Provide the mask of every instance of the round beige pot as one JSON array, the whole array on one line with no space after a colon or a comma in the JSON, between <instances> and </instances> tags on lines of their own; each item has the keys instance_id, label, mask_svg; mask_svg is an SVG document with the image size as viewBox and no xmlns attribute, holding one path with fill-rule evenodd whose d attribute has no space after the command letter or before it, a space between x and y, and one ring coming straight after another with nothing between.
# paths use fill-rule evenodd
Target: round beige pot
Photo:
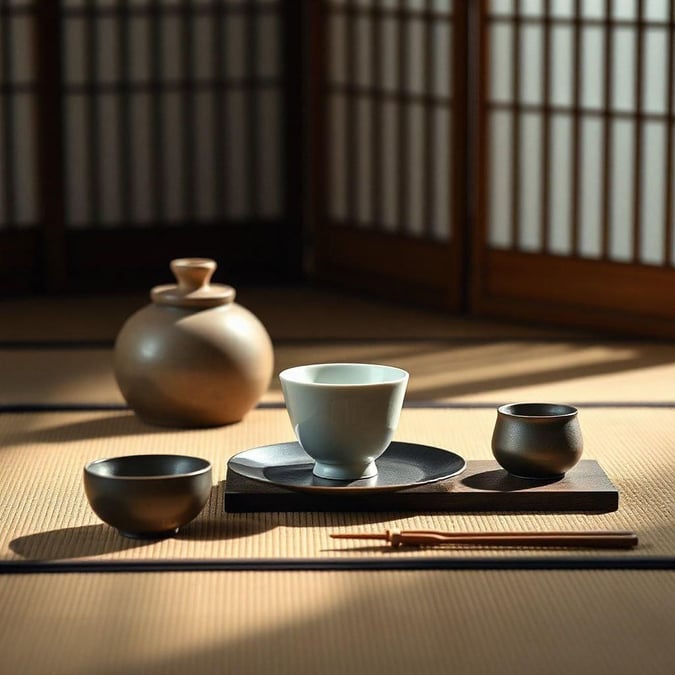
<instances>
[{"instance_id":1,"label":"round beige pot","mask_svg":"<svg viewBox=\"0 0 675 675\"><path fill-rule=\"evenodd\" d=\"M229 286L209 283L217 265L212 259L186 258L172 261L170 266L179 283L152 288L152 303L129 317L118 334L114 350L114 372L120 391L130 407L145 421L162 426L191 427L217 426L239 421L258 402L269 386L273 368L273 347L266 329L251 312L234 302L235 290Z\"/></svg>"}]
</instances>

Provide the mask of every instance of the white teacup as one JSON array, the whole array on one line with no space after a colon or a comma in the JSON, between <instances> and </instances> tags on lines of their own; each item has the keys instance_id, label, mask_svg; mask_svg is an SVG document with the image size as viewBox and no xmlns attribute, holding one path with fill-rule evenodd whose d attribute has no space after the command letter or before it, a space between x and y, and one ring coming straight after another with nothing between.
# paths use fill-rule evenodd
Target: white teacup
<instances>
[{"instance_id":1,"label":"white teacup","mask_svg":"<svg viewBox=\"0 0 675 675\"><path fill-rule=\"evenodd\" d=\"M279 376L287 409L296 437L305 451L315 462L313 474L321 478L339 480L353 480L375 476L377 472L375 461L389 446L398 424L409 376L406 371L392 366L354 363L328 363L299 366L282 371Z\"/></svg>"}]
</instances>

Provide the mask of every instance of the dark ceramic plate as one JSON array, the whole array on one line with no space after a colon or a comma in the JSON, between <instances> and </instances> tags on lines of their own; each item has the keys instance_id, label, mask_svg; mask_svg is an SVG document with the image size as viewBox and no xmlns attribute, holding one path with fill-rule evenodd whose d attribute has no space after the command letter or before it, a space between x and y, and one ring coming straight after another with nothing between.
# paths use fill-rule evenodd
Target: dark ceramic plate
<instances>
[{"instance_id":1,"label":"dark ceramic plate","mask_svg":"<svg viewBox=\"0 0 675 675\"><path fill-rule=\"evenodd\" d=\"M250 479L297 491L331 493L393 491L439 481L457 475L465 469L466 463L463 458L452 452L438 448L412 443L394 441L376 462L378 473L375 477L349 481L340 481L318 478L312 474L313 461L296 441L258 447L242 452L231 458L228 463L229 469L240 475Z\"/></svg>"}]
</instances>

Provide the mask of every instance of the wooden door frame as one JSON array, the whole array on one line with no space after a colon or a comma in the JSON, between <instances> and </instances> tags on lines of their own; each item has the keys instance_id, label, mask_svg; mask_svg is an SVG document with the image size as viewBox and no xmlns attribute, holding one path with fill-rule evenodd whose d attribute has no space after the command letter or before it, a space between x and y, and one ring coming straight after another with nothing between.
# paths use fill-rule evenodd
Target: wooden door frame
<instances>
[{"instance_id":1,"label":"wooden door frame","mask_svg":"<svg viewBox=\"0 0 675 675\"><path fill-rule=\"evenodd\" d=\"M465 232L467 196L467 165L466 122L467 81L466 72L468 0L456 0L453 16L453 97L451 137L453 143L452 170L452 237L446 243L398 233L392 233L359 227L354 223L330 224L327 211L328 196L327 175L328 124L326 75L327 71L326 54L329 50L325 0L309 3L309 34L311 131L310 178L312 237L311 275L315 280L344 288L363 290L386 298L462 312L466 304L465 281L469 239ZM352 11L349 3L345 11Z\"/></svg>"},{"instance_id":2,"label":"wooden door frame","mask_svg":"<svg viewBox=\"0 0 675 675\"><path fill-rule=\"evenodd\" d=\"M619 262L603 259L589 259L576 254L567 256L507 249L493 249L488 246L489 152L489 112L487 103L489 82L489 46L487 36L487 1L483 0L474 7L479 46L477 120L474 151L476 158L474 207L476 219L472 237L473 244L470 306L472 314L579 327L604 332L673 338L675 334L675 269L671 267ZM579 117L578 97L573 116ZM640 123L640 116L635 114L636 126ZM672 118L672 93L669 112ZM608 225L605 221L605 239ZM673 30L671 25L671 47Z\"/></svg>"}]
</instances>

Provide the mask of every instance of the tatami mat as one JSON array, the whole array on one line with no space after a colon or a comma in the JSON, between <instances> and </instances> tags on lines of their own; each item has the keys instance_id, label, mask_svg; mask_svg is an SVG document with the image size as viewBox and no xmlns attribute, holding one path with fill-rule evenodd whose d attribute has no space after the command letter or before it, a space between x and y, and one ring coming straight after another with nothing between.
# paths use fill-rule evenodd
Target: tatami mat
<instances>
[{"instance_id":1,"label":"tatami mat","mask_svg":"<svg viewBox=\"0 0 675 675\"><path fill-rule=\"evenodd\" d=\"M555 329L534 325L458 317L445 312L367 298L357 295L307 287L293 288L252 287L237 290L236 301L254 313L264 324L274 339L375 339L444 338L455 339L504 337L583 336L579 331ZM95 341L112 342L126 319L133 313L150 302L149 292L126 295L112 295L53 297L40 296L0 300L0 308L6 320L0 323L0 342Z\"/></svg>"},{"instance_id":2,"label":"tatami mat","mask_svg":"<svg viewBox=\"0 0 675 675\"><path fill-rule=\"evenodd\" d=\"M450 403L485 403L530 400L566 401L572 403L595 402L675 402L675 344L576 342L546 340L511 341L496 341L453 344L432 341L296 342L275 341L275 374L263 401L282 402L278 373L286 367L308 363L343 361L386 363L404 368L410 373L407 401L442 401ZM110 348L80 349L0 349L0 405L125 405L113 375L113 354Z\"/></svg>"},{"instance_id":3,"label":"tatami mat","mask_svg":"<svg viewBox=\"0 0 675 675\"><path fill-rule=\"evenodd\" d=\"M0 533L0 564L63 564L202 561L323 563L469 566L484 563L500 570L254 571L80 573L0 574L0 671L28 675L136 675L200 673L424 673L519 674L671 675L675 658L672 630L675 584L672 571L508 570L508 564L645 564L675 560L675 344L594 336L574 331L465 318L323 290L239 288L238 301L261 318L275 342L275 378L262 403L282 405L276 373L293 364L327 361L373 361L406 367L412 378L396 438L447 448L469 459L489 459L495 404L522 399L579 403L586 458L598 460L620 492L620 510L609 514L503 513L224 513L223 484L228 457L250 447L293 439L284 408L257 408L238 424L209 430L171 430L145 425L124 407L112 373L112 344L125 319L149 301L148 295L1 300L0 332ZM82 466L91 459L139 452L197 454L214 462L212 498L198 518L174 538L155 543L127 540L94 516L82 487ZM380 531L386 528L469 530L629 529L637 532L641 543L635 551L565 551L477 549L397 550L329 539L329 532L347 530ZM33 409L119 406L118 411L12 413L11 407ZM426 404L456 406L450 409L421 407Z\"/></svg>"},{"instance_id":4,"label":"tatami mat","mask_svg":"<svg viewBox=\"0 0 675 675\"><path fill-rule=\"evenodd\" d=\"M583 571L567 572L358 572L239 572L140 574L79 574L0 577L0 649L3 672L30 675L184 675L188 673L253 673L260 675L303 673L371 675L378 672L393 675L461 673L475 675L568 675L573 672L600 675L672 675L675 656L672 634L675 576L668 572Z\"/></svg>"},{"instance_id":5,"label":"tatami mat","mask_svg":"<svg viewBox=\"0 0 675 675\"><path fill-rule=\"evenodd\" d=\"M254 410L242 423L215 429L178 431L146 426L128 412L10 414L0 415L0 515L3 525L0 531L0 556L6 560L59 559L131 560L222 559L372 559L439 556L472 559L479 557L496 560L527 556L569 557L569 551L457 549L397 550L329 539L329 532L350 529L366 530L434 528L453 531L492 530L629 529L639 533L641 544L635 551L575 551L573 556L675 557L675 519L672 508L675 501L675 411L670 409L631 409L593 408L579 411L585 442L584 458L598 460L621 493L618 512L602 514L361 513L268 513L224 514L223 509L223 483L228 457L247 448L292 439L291 427L284 409ZM212 460L214 468L213 496L201 515L175 538L151 543L126 539L98 520L86 501L82 485L83 464L95 458L144 452L192 453ZM469 459L491 459L490 440L496 414L491 410L408 409L404 410L396 438L450 449Z\"/></svg>"},{"instance_id":6,"label":"tatami mat","mask_svg":"<svg viewBox=\"0 0 675 675\"><path fill-rule=\"evenodd\" d=\"M405 368L411 374L408 401L442 401L450 403L499 403L522 400L549 400L575 403L638 402L675 403L675 343L618 339L533 325L483 320L312 288L242 288L238 299L261 319L273 338L275 353L275 373L264 401L281 402L278 373L286 367L311 362L348 361L387 363ZM126 318L150 301L146 293L120 296L42 297L2 300L0 306L5 320L0 323L0 406L124 406L112 370L112 344Z\"/></svg>"}]
</instances>

